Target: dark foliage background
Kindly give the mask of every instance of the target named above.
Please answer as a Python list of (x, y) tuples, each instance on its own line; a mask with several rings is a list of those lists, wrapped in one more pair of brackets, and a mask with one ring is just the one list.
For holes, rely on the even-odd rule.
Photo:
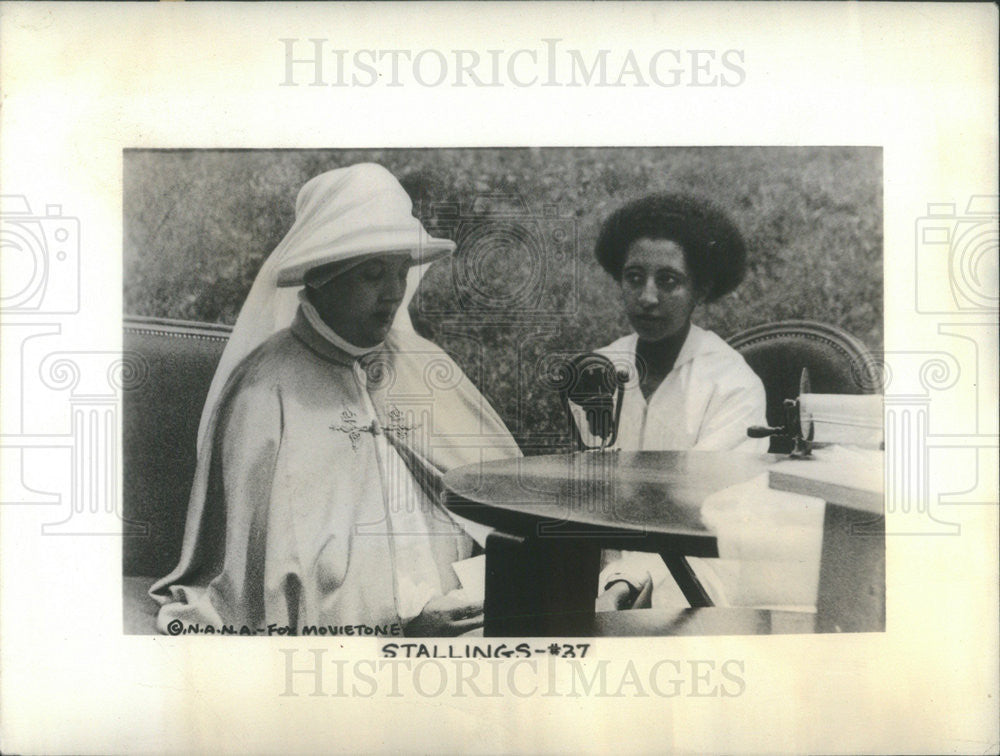
[(262, 262), (293, 223), (296, 192), (312, 175), (361, 161), (379, 162), (395, 174), (414, 198), (414, 211), (432, 233), (457, 238), (458, 253), (429, 270), (410, 309), (418, 329), (450, 352), (493, 403), (526, 451), (550, 451), (566, 443), (565, 424), (554, 392), (539, 378), (552, 355), (590, 350), (628, 332), (615, 285), (593, 260), (593, 247), (601, 221), (624, 201), (654, 191), (687, 191), (707, 196), (730, 213), (746, 237), (749, 254), (748, 276), (737, 291), (696, 313), (695, 321), (727, 338), (752, 325), (789, 318), (813, 319), (840, 326), (877, 351), (882, 345), (882, 150), (856, 147), (739, 148), (609, 148), (183, 151), (127, 151), (124, 160), (125, 313), (232, 324)]

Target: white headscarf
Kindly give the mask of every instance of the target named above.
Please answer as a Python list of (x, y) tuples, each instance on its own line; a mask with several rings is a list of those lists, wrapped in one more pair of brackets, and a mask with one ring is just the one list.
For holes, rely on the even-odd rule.
[(394, 176), (381, 165), (366, 163), (330, 171), (313, 178), (303, 186), (297, 197), (295, 223), (263, 265), (241, 310), (213, 378), (201, 416), (198, 435), (198, 450), (202, 448), (212, 414), (229, 377), (239, 363), (273, 334), (289, 326), (299, 305), (299, 294), (307, 271), (331, 263), (398, 251), (408, 252), (419, 264), (410, 269), (404, 298), (392, 328), (413, 330), (407, 307), (423, 273), (431, 262), (452, 252), (456, 246), (450, 240), (431, 237), (412, 213), (412, 201)]

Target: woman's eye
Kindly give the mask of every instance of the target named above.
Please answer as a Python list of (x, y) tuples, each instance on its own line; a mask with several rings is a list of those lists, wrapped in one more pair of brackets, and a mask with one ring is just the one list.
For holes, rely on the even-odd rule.
[(665, 274), (657, 277), (657, 286), (662, 289), (667, 290), (675, 288), (682, 284), (682, 279), (672, 274)]
[(625, 283), (631, 286), (638, 286), (642, 285), (643, 277), (640, 273), (634, 272), (627, 272), (622, 276)]

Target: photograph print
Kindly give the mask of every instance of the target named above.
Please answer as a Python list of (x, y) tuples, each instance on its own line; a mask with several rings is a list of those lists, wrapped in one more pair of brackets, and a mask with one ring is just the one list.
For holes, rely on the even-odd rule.
[(883, 347), (883, 150), (873, 146), (241, 150), (126, 150), (124, 154), (124, 357), (133, 378), (123, 392), (123, 610), (125, 634), (346, 635), (401, 637), (568, 637), (870, 632), (885, 631), (884, 444), (879, 356)]

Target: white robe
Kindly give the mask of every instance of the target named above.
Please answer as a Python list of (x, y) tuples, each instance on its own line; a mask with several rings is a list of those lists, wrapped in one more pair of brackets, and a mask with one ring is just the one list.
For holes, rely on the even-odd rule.
[[(731, 450), (746, 453), (765, 453), (768, 447), (768, 439), (750, 439), (746, 432), (750, 425), (766, 425), (766, 398), (763, 384), (740, 354), (714, 333), (692, 325), (671, 371), (647, 400), (643, 396), (636, 375), (635, 355), (638, 336), (632, 333), (597, 351), (616, 365), (629, 368), (632, 379), (626, 387), (615, 448), (630, 451), (694, 450), (713, 451)], [(653, 607), (674, 608), (688, 604), (658, 554), (626, 551), (602, 571), (600, 589), (621, 578), (638, 589), (648, 574), (653, 584)], [(725, 587), (726, 576), (737, 567), (724, 561), (689, 558), (689, 562), (715, 603), (721, 605), (728, 604)], [(586, 438), (590, 435), (581, 427), (581, 432)]]
[(439, 348), (413, 334), (393, 332), (380, 350), (357, 361), (314, 328), (300, 310), (291, 328), (278, 332), (243, 360), (230, 376), (208, 427), (208, 442), (201, 449), (192, 490), (181, 560), (176, 569), (153, 586), (150, 593), (161, 605), (156, 624), (162, 633), (170, 623), (247, 626), (253, 631), (273, 623), (300, 632), (306, 626), (365, 626), (395, 633), (420, 611), (428, 599), (460, 585), (451, 564), (469, 556), (474, 542), (439, 503), (440, 474), (453, 466), (520, 455), (517, 446), (497, 415), (453, 361)]

